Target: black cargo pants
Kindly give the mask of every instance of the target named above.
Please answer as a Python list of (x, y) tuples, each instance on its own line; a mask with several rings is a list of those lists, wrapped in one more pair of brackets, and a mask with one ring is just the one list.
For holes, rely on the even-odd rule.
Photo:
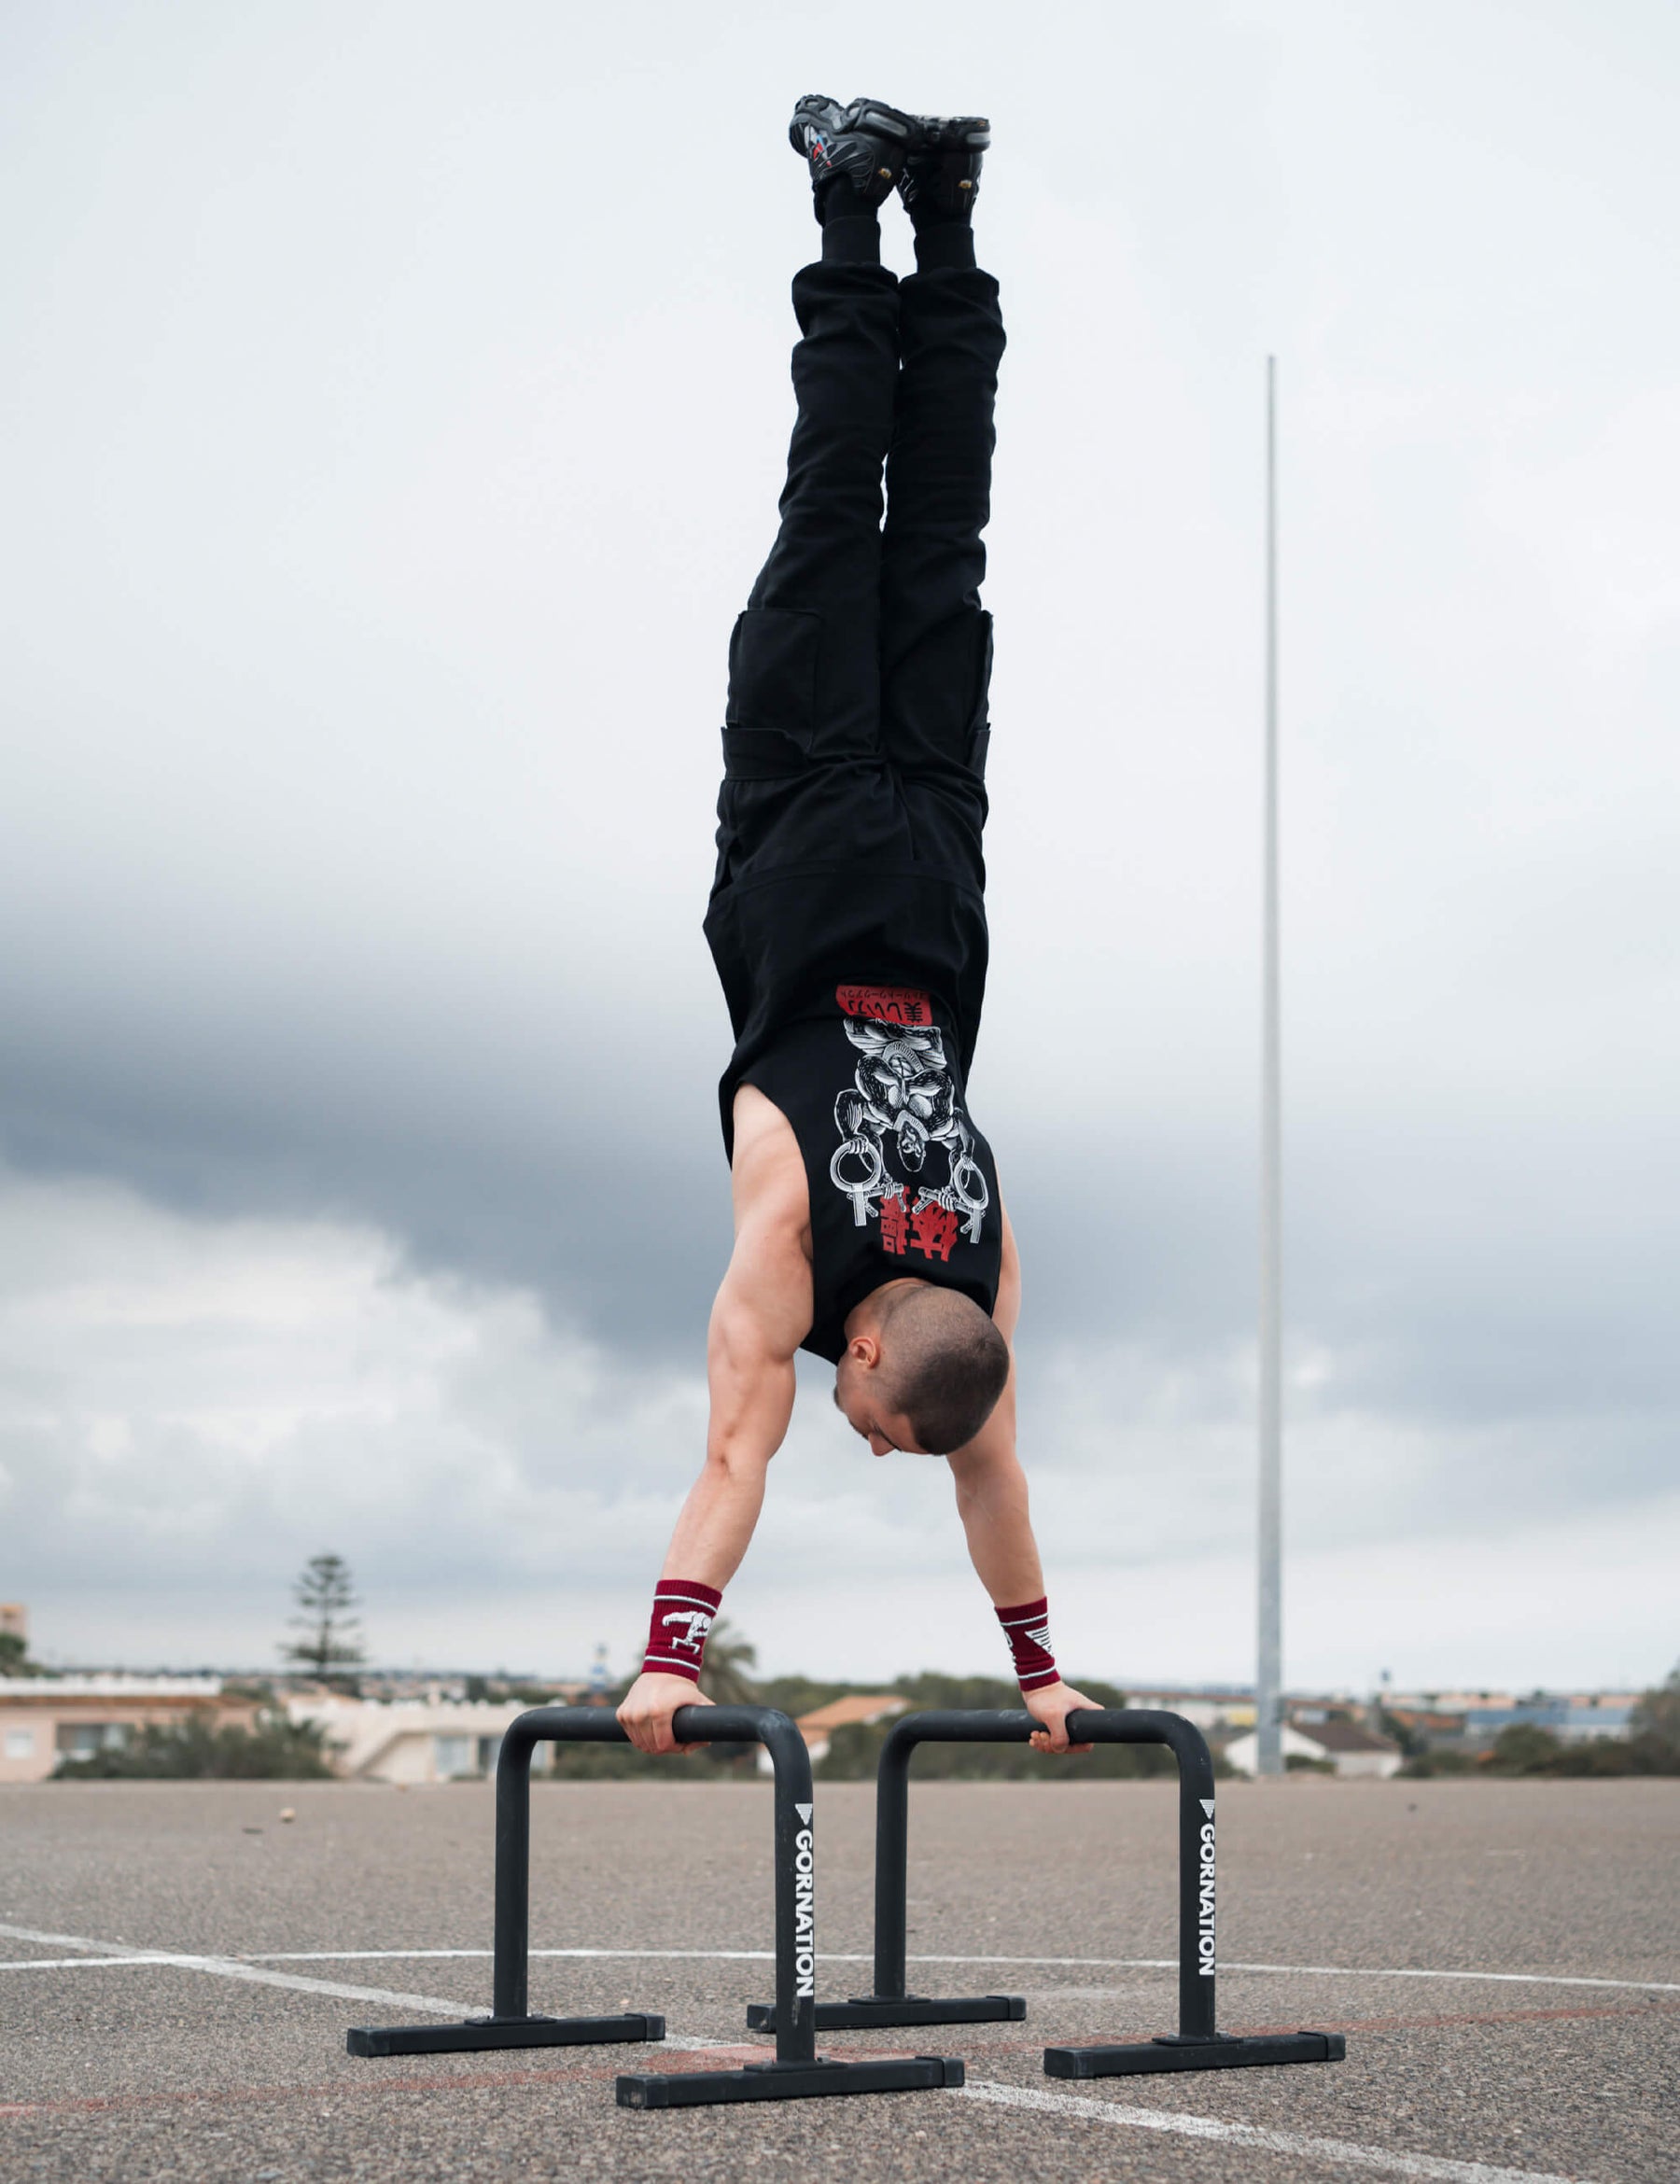
[(966, 1058), (977, 1030), (986, 973), (983, 845), (991, 620), (979, 606), (994, 439), (993, 406), (1004, 336), (995, 280), (978, 270), (939, 269), (903, 281), (879, 265), (812, 264), (796, 275), (792, 295), (801, 334), (791, 363), (798, 405), (777, 538), (732, 636), (716, 875), (706, 924), (743, 1057), (837, 977), (924, 984), (941, 999)]

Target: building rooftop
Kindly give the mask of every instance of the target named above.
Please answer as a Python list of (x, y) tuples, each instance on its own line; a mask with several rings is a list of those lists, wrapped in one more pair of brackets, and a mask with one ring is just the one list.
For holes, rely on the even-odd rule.
[(796, 1725), (808, 1741), (814, 1735), (826, 1736), (842, 1727), (853, 1724), (870, 1724), (908, 1710), (910, 1701), (899, 1694), (856, 1694), (838, 1699), (798, 1718)]
[(0, 1678), (0, 1699), (11, 1702), (21, 1700), (54, 1703), (68, 1699), (91, 1698), (141, 1700), (170, 1698), (217, 1698), (222, 1691), (222, 1678), (212, 1675), (134, 1675), (114, 1673), (96, 1674)]
[(1298, 1726), (1298, 1733), (1309, 1739), (1327, 1752), (1351, 1754), (1379, 1752), (1394, 1753), (1400, 1748), (1393, 1739), (1373, 1732), (1351, 1721), (1333, 1719)]
[(1138, 1707), (1147, 1701), (1169, 1707), (1175, 1701), (1187, 1701), (1214, 1705), (1253, 1705), (1253, 1693), (1251, 1687), (1192, 1687), (1154, 1683), (1121, 1684), (1127, 1695), (1128, 1707)]

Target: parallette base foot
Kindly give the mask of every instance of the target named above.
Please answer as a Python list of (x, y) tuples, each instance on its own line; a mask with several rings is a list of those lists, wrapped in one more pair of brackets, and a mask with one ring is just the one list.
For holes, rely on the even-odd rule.
[(371, 2057), (663, 2040), (666, 2023), (661, 2014), (633, 2012), (613, 2016), (557, 2018), (536, 2015), (501, 2019), (488, 2017), (452, 2023), (426, 2023), (350, 2029), (346, 2037), (347, 2051), (354, 2056)]
[(1046, 2076), (1062, 2079), (1092, 2079), (1111, 2076), (1341, 2061), (1346, 2057), (1346, 2041), (1341, 2034), (1304, 2030), (1289, 2034), (1219, 2036), (1204, 2042), (1172, 2035), (1145, 2042), (1045, 2049), (1043, 2061)]
[(617, 2080), (617, 2103), (620, 2107), (641, 2109), (665, 2108), (737, 2102), (831, 2096), (962, 2086), (965, 2067), (961, 2058), (922, 2056), (870, 2058), (843, 2062), (819, 2059), (810, 2064), (753, 2064), (742, 2069), (621, 2075)]
[[(1027, 2013), (1024, 1996), (996, 1995), (948, 1998), (864, 1996), (839, 2002), (818, 2002), (815, 2023), (819, 2031), (954, 2023), (1022, 2021)], [(755, 2032), (776, 2032), (775, 2005), (749, 2005), (747, 2013), (748, 2027)]]

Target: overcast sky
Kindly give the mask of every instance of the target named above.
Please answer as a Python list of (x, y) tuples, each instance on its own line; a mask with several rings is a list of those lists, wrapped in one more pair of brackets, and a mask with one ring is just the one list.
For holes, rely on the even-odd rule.
[[(6, 660), (0, 807), (0, 1596), (27, 1600), (47, 1658), (144, 1664), (271, 1660), (302, 1559), (333, 1548), (357, 1570), (375, 1659), (576, 1671), (598, 1639), (628, 1669), (673, 1515), (704, 1448), (704, 1316), (729, 1242), (713, 1088), (728, 1034), (702, 938), (728, 630), (769, 541), (791, 413), (787, 284), (816, 241), (786, 115), (808, 89), (994, 119), (976, 227), (1009, 320), (987, 602), (998, 618), (990, 843), (994, 972), (972, 1100), (997, 1150), (1024, 1256), (1023, 1433), (1064, 1668), (1122, 1681), (1252, 1673), (1264, 357), (1281, 378), (1289, 1682), (1648, 1683), (1680, 1656), (1679, 1174), (1680, 296), (1673, 275), (1680, 19), (1662, 0), (1057, 7), (434, 5), (91, 5), (8, 8), (0, 26), (0, 637)], [(813, 1371), (730, 1612), (775, 1671), (1004, 1667), (937, 1464), (867, 1457)]]

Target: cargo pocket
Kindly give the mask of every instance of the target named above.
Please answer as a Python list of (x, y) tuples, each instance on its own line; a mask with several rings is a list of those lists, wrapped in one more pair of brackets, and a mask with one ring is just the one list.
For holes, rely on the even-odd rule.
[(966, 760), (969, 769), (984, 780), (990, 738), (989, 711), (989, 690), (993, 662), (993, 625), (991, 614), (983, 611), (980, 616), (983, 634), (974, 706), (971, 716)]
[(988, 693), (992, 654), (991, 615), (976, 608), (966, 608), (924, 633), (890, 673), (884, 697), (889, 746), (895, 763), (906, 772), (948, 771), (955, 765), (983, 772), (988, 724)]
[(801, 753), (808, 753), (814, 735), (820, 616), (813, 610), (783, 609), (748, 609), (738, 616), (731, 639), (726, 728), (789, 738)]

